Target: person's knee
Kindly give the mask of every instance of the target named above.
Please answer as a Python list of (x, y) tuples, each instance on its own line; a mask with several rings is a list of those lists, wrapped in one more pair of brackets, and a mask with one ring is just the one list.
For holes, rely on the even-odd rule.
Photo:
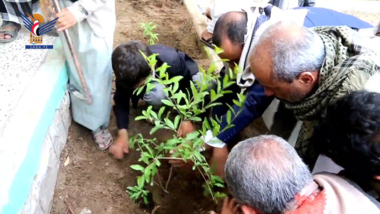
[(166, 97), (163, 91), (163, 85), (156, 85), (154, 89), (153, 89), (148, 93), (145, 94), (144, 97), (145, 102), (149, 104), (150, 105), (152, 105), (154, 109), (158, 109), (162, 107), (163, 105), (162, 100), (166, 99)]

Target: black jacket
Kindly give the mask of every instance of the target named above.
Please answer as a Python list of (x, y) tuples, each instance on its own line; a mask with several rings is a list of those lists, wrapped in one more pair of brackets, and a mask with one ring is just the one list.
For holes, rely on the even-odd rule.
[[(193, 59), (184, 53), (177, 50), (173, 48), (162, 45), (153, 45), (149, 47), (153, 54), (159, 54), (157, 57), (157, 66), (155, 67), (159, 67), (165, 62), (171, 67), (166, 70), (170, 78), (177, 76), (183, 76), (184, 78), (180, 81), (180, 85), (179, 90), (184, 90), (190, 86), (190, 81), (192, 80), (192, 76), (199, 72), (197, 64)], [(119, 129), (127, 129), (129, 124), (129, 118), (130, 100), (132, 100), (133, 107), (136, 108), (137, 107), (137, 103), (143, 96), (144, 92), (140, 94), (140, 96), (133, 95), (134, 89), (128, 88), (124, 88), (122, 83), (120, 83), (116, 78), (116, 90), (114, 96), (114, 101), (115, 105), (113, 107), (114, 112), (117, 119), (117, 125)]]

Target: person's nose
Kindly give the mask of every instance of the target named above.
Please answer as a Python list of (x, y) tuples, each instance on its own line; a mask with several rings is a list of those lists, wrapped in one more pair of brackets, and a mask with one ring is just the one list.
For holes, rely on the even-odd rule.
[(265, 95), (268, 96), (273, 96), (274, 95), (274, 91), (266, 88), (264, 90)]

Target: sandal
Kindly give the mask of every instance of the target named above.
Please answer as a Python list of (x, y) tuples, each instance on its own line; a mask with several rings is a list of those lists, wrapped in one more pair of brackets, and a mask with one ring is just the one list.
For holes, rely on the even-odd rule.
[(104, 128), (102, 127), (93, 132), (94, 140), (96, 145), (99, 150), (103, 151), (108, 149), (113, 143), (113, 138), (111, 134), (109, 132), (107, 128)]
[[(2, 37), (6, 36), (4, 35), (9, 35), (12, 37), (8, 39), (0, 38), (0, 43), (7, 43), (12, 42), (17, 39), (18, 33), (21, 27), (22, 26), (16, 23), (7, 21), (3, 21), (3, 23), (0, 28), (0, 34), (4, 34)], [(9, 30), (12, 29), (13, 27), (13, 30)]]
[(210, 39), (206, 40), (203, 38), (200, 39), (201, 42), (205, 45), (212, 49), (215, 49), (214, 45), (212, 43), (212, 36)]

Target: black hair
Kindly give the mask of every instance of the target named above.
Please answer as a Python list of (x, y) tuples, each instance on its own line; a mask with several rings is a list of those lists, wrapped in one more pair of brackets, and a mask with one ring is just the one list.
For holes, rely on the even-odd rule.
[(246, 35), (247, 31), (247, 21), (248, 23), (247, 14), (244, 12), (228, 12), (219, 17), (215, 25), (212, 38), (213, 42), (216, 46), (221, 47), (222, 41), (224, 38), (228, 38), (231, 42), (233, 44), (240, 45), (244, 44), (244, 36)]
[(380, 94), (366, 91), (358, 91), (347, 95), (338, 100), (327, 107), (326, 114), (321, 119), (315, 127), (312, 139), (313, 143), (320, 145), (320, 151), (329, 157), (335, 162), (340, 165), (348, 171), (369, 178), (380, 174)]
[(141, 53), (142, 52), (147, 56), (153, 55), (152, 53), (147, 45), (139, 41), (131, 41), (120, 45), (113, 51), (112, 56), (112, 67), (114, 71), (117, 81), (125, 86), (133, 88), (135, 86), (142, 80), (149, 76), (151, 69)]

